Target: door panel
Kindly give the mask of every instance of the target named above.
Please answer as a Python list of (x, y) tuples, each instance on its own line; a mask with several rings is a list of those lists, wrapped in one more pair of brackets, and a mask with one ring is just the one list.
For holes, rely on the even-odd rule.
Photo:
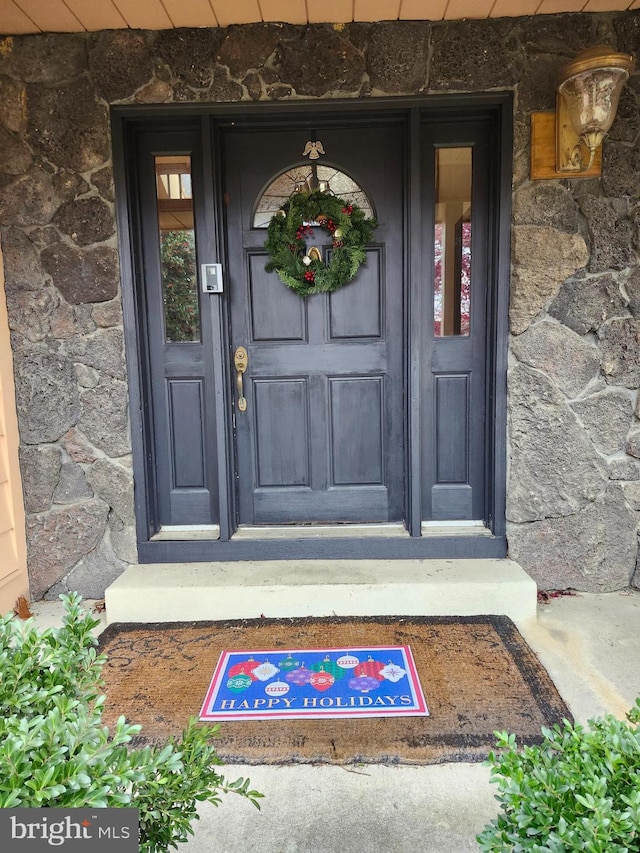
[(343, 338), (381, 338), (383, 329), (384, 291), (381, 268), (384, 260), (379, 249), (371, 249), (366, 252), (366, 264), (360, 268), (358, 275), (358, 287), (345, 287), (329, 295), (329, 337), (333, 340)]
[[(384, 376), (368, 376), (364, 377), (341, 377), (329, 379), (330, 387), (332, 469), (331, 485), (355, 486), (360, 485), (384, 484), (384, 448)], [(358, 437), (357, 443), (353, 443), (353, 435)]]
[(310, 486), (310, 455), (308, 417), (309, 404), (308, 381), (303, 378), (256, 379), (253, 384), (254, 396), (254, 411), (253, 428), (256, 438), (256, 467), (258, 488), (288, 486)]
[[(314, 522), (378, 522), (402, 520), (404, 513), (403, 299), (403, 135), (399, 127), (317, 129), (331, 165), (352, 176), (377, 207), (379, 224), (365, 262), (354, 281), (334, 293), (301, 298), (264, 269), (266, 228), (252, 228), (254, 207), (262, 190), (277, 174), (298, 163), (310, 132), (296, 129), (246, 132), (228, 129), (224, 137), (232, 348), (246, 346), (249, 364), (244, 377), (247, 412), (235, 411), (239, 520), (243, 524)], [(312, 242), (328, 256), (331, 238), (317, 227)]]

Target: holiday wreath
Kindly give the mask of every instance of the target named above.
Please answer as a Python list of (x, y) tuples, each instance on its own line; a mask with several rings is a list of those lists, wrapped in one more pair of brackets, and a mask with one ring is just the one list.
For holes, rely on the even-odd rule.
[[(362, 209), (342, 199), (318, 190), (293, 194), (278, 213), (273, 216), (269, 224), (265, 246), (270, 258), (265, 267), (267, 272), (275, 271), (283, 283), (301, 295), (312, 295), (317, 293), (334, 291), (351, 281), (366, 258), (365, 247), (370, 241), (377, 223), (372, 219), (366, 219)], [(333, 240), (328, 263), (324, 263), (320, 249), (314, 246), (307, 250), (306, 239), (313, 236), (313, 227), (320, 227), (329, 232)]]

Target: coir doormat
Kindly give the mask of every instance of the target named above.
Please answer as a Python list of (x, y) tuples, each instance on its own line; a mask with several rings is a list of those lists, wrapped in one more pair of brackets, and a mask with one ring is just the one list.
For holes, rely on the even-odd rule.
[(206, 623), (135, 625), (110, 625), (100, 637), (100, 647), (109, 657), (103, 672), (107, 697), (103, 721), (112, 726), (120, 714), (143, 727), (137, 743), (159, 743), (171, 735), (179, 736), (191, 716), (197, 717), (221, 653), (228, 649), (250, 652), (255, 649), (360, 648), (379, 646), (409, 646), (418, 676), (428, 701), (430, 717), (241, 720), (222, 723), (217, 741), (218, 754), (225, 763), (395, 763), (418, 764), (483, 760), (495, 745), (494, 730), (514, 732), (520, 745), (540, 742), (540, 729), (572, 717), (545, 670), (508, 617), (415, 617), (267, 619)]
[(217, 665), (200, 713), (200, 720), (214, 722), (234, 720), (254, 720), (298, 718), (315, 719), (349, 717), (428, 716), (428, 711), (409, 646), (395, 647), (382, 647), (327, 649), (254, 650), (242, 652), (223, 652)]

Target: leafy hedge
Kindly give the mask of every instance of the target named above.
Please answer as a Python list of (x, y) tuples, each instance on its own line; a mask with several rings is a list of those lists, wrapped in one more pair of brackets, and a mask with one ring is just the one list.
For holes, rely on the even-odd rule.
[(133, 807), (140, 810), (140, 852), (161, 853), (187, 840), (197, 815), (197, 802), (206, 801), (219, 805), (221, 793), (232, 792), (242, 795), (258, 807), (261, 794), (250, 789), (248, 778), (229, 783), (216, 770), (220, 763), (211, 740), (217, 729), (201, 726), (192, 718), (180, 739), (171, 739), (162, 747), (130, 748), (130, 740), (142, 729), (120, 717), (112, 731), (101, 724), (105, 697), (100, 695), (101, 671), (106, 658), (98, 656), (92, 631), (99, 623), (82, 606), (78, 594), (63, 597), (65, 612), (62, 628), (38, 630), (32, 619), (24, 623), (10, 615), (0, 618), (0, 807)]
[(587, 728), (564, 721), (562, 726), (542, 730), (542, 745), (517, 750), (515, 736), (497, 732), (497, 746), (505, 752), (489, 755), (493, 780), (499, 787), (502, 812), (476, 837), (483, 853), (525, 853), (640, 853), (640, 698), (624, 722), (610, 715), (589, 721)]

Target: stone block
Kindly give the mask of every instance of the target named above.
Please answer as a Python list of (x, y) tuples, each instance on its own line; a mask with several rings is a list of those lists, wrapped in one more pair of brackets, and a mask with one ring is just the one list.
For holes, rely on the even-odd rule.
[(113, 202), (115, 198), (114, 184), (113, 179), (113, 170), (110, 165), (94, 172), (91, 176), (91, 182), (98, 191), (103, 199)]
[(35, 291), (18, 291), (12, 290), (7, 293), (7, 306), (10, 317), (10, 328), (19, 333), (28, 341), (33, 342), (43, 341), (51, 332), (51, 322), (59, 303), (59, 297), (56, 291), (51, 286)]
[(634, 318), (640, 319), (640, 267), (634, 266), (630, 271), (626, 280), (625, 286), (629, 301), (629, 309)]
[(640, 459), (640, 429), (636, 428), (630, 432), (626, 443), (625, 450), (627, 454), (637, 459)]
[(214, 66), (211, 84), (204, 94), (202, 99), (220, 102), (234, 102), (242, 100), (243, 95), (243, 90), (241, 84), (229, 79), (227, 70), (218, 66)]
[(602, 326), (598, 333), (601, 342), (602, 360), (602, 371), (608, 383), (622, 385), (630, 389), (637, 389), (640, 385), (640, 320), (632, 319), (613, 319)]
[(153, 60), (146, 33), (132, 30), (99, 31), (91, 40), (89, 52), (89, 67), (94, 80), (97, 94), (108, 103), (125, 99), (149, 82), (153, 75)]
[(608, 270), (620, 270), (636, 265), (638, 260), (633, 247), (634, 229), (626, 202), (622, 200), (600, 198), (585, 194), (580, 200), (580, 207), (586, 218), (590, 237), (590, 252), (588, 269), (592, 272), (600, 272)]
[[(136, 103), (163, 104), (173, 102), (173, 91), (171, 86), (164, 81), (155, 79), (148, 84), (136, 92), (134, 99)], [(107, 198), (107, 196), (103, 194), (103, 197)]]
[(627, 303), (620, 289), (620, 285), (614, 276), (607, 272), (593, 277), (579, 274), (565, 281), (549, 308), (549, 314), (581, 336), (592, 330), (597, 331), (605, 321), (613, 317), (627, 316)]
[(177, 79), (197, 88), (207, 88), (211, 85), (213, 77), (213, 63), (225, 34), (225, 29), (194, 29), (180, 28), (160, 32), (157, 36), (152, 51), (169, 69)]
[[(411, 93), (424, 91), (427, 84), (429, 64), (429, 39), (431, 28), (427, 22), (400, 21), (386, 24), (374, 24), (369, 35), (369, 41), (366, 53), (367, 60), (366, 69), (368, 73), (372, 89), (383, 93)], [(354, 78), (354, 85), (362, 79), (361, 73), (357, 82)]]
[(136, 534), (135, 528), (132, 526), (125, 527), (116, 516), (111, 515), (109, 519), (109, 523), (112, 547), (117, 557), (126, 563), (133, 564), (138, 563), (138, 558)]
[(61, 205), (54, 217), (53, 221), (60, 231), (68, 236), (79, 246), (85, 246), (104, 241), (115, 233), (115, 222), (110, 209), (106, 203), (97, 196), (70, 201)]
[[(518, 48), (508, 39), (512, 28), (509, 22), (465, 20), (434, 24), (432, 32), (432, 56), (430, 65), (429, 90), (458, 90), (475, 91), (514, 86), (522, 79), (522, 71)], [(422, 55), (421, 60), (426, 67), (426, 56)], [(382, 30), (386, 29), (386, 25), (380, 25)]]
[(594, 448), (567, 402), (549, 379), (539, 372), (520, 365), (509, 372), (510, 423), (509, 428), (509, 448), (510, 460), (507, 496), (507, 519), (519, 523), (575, 514), (603, 493), (608, 479), (608, 472), (605, 464)]
[(4, 225), (30, 226), (35, 225), (44, 225), (49, 223), (60, 204), (60, 199), (54, 188), (51, 176), (38, 168), (34, 168), (0, 190), (0, 223)]
[(299, 37), (299, 33), (296, 27), (289, 25), (277, 23), (256, 23), (242, 26), (231, 26), (226, 29), (224, 36), (216, 57), (216, 61), (229, 69), (231, 76), (236, 79), (242, 79), (250, 69), (256, 70), (261, 69), (273, 54), (280, 41)]
[(567, 189), (553, 182), (532, 182), (519, 188), (514, 196), (513, 225), (530, 225), (553, 228), (567, 233), (574, 234), (578, 232), (579, 228), (578, 216), (579, 212), (577, 204)]
[(81, 503), (76, 503), (67, 507), (54, 509), (49, 512), (27, 517), (27, 544), (31, 594), (34, 599), (38, 599), (52, 586), (60, 581), (79, 561), (93, 550), (104, 535), (109, 508), (103, 501), (96, 499), (89, 499)]
[(633, 481), (640, 480), (640, 463), (626, 456), (614, 459), (610, 461), (608, 466), (609, 470), (609, 478), (613, 480), (620, 480)]
[(63, 356), (44, 347), (38, 347), (26, 352), (14, 352), (14, 365), (16, 385), (16, 400), (21, 440), (27, 444), (36, 444), (54, 442), (76, 424), (80, 415), (80, 404), (75, 373), (72, 363)]
[(349, 40), (331, 28), (318, 26), (304, 30), (302, 37), (294, 41), (282, 42), (278, 48), (274, 66), (278, 72), (282, 83), (293, 86), (299, 96), (317, 97), (331, 93), (350, 92), (358, 92), (365, 70), (365, 61), (361, 53), (355, 49)]
[(68, 303), (74, 304), (103, 302), (112, 300), (118, 292), (119, 278), (118, 255), (114, 249), (104, 246), (82, 250), (70, 246), (65, 243), (59, 242), (42, 250), (41, 258), (44, 269), (51, 277), (54, 284), (62, 294)]
[[(603, 190), (606, 196), (617, 198), (626, 196), (637, 199), (640, 194), (640, 147), (631, 147), (627, 144), (622, 143), (608, 142), (603, 148), (602, 184)], [(638, 109), (636, 105), (636, 114)]]
[(61, 463), (60, 452), (54, 447), (46, 446), (42, 447), (24, 446), (20, 448), (19, 455), (25, 510), (27, 514), (44, 512), (51, 509), (53, 495), (58, 483), (61, 470)]
[(104, 591), (128, 567), (127, 563), (120, 560), (114, 551), (107, 538), (98, 543), (97, 547), (80, 560), (76, 566), (66, 575), (64, 582), (67, 588), (78, 592), (86, 599), (100, 599), (104, 597)]
[(131, 451), (128, 412), (128, 398), (126, 386), (123, 382), (105, 376), (98, 387), (84, 391), (81, 396), (82, 413), (78, 425), (90, 443), (112, 458), (121, 457)]
[(634, 481), (621, 484), (626, 499), (631, 508), (636, 511), (640, 511), (640, 481)]
[(90, 186), (81, 175), (64, 168), (62, 168), (53, 175), (53, 185), (62, 203), (65, 203), (74, 200), (90, 191)]
[(521, 225), (513, 227), (510, 321), (513, 335), (523, 333), (536, 315), (550, 305), (565, 280), (587, 264), (589, 256), (585, 242), (580, 235), (566, 233), (547, 227)]
[(556, 61), (566, 59), (573, 58), (574, 54), (596, 43), (593, 16), (574, 14), (546, 15), (528, 18), (523, 22), (522, 43), (530, 55), (547, 54), (553, 55)]
[[(123, 333), (121, 329), (109, 329), (107, 330), (99, 330), (90, 335), (76, 336), (66, 341), (64, 349), (69, 358), (74, 362), (90, 367), (106, 375), (124, 380), (125, 376), (124, 347)], [(94, 383), (88, 386), (93, 387)]]
[(564, 325), (543, 321), (532, 325), (521, 335), (511, 340), (511, 350), (519, 361), (547, 374), (567, 397), (575, 399), (600, 373), (600, 359), (598, 351), (592, 342), (579, 336)]
[(14, 133), (20, 133), (24, 131), (26, 127), (26, 114), (25, 91), (24, 86), (11, 80), (7, 77), (0, 77), (0, 122), (10, 131)]
[(622, 391), (608, 390), (575, 402), (570, 405), (580, 419), (593, 443), (599, 451), (606, 455), (613, 455), (624, 448), (631, 425), (634, 409), (633, 401), (628, 393)]
[(3, 39), (0, 45), (0, 74), (4, 74), (17, 80), (29, 83), (41, 83), (47, 85), (58, 84), (76, 77), (86, 70), (87, 64), (86, 42), (83, 36), (74, 34), (48, 33)]
[(58, 504), (69, 504), (74, 503), (88, 497), (93, 497), (93, 493), (87, 482), (85, 473), (82, 467), (74, 462), (66, 462), (61, 466), (59, 480), (53, 496), (53, 501)]
[(2, 230), (2, 252), (4, 269), (5, 287), (7, 293), (38, 289), (44, 281), (44, 275), (39, 256), (34, 245), (25, 232), (17, 228), (7, 228)]
[(621, 488), (613, 482), (605, 493), (576, 513), (558, 518), (545, 518), (529, 524), (509, 524), (507, 531), (510, 556), (521, 565), (536, 582), (541, 589), (568, 588), (589, 592), (607, 592), (628, 587), (635, 568), (637, 547), (636, 512), (628, 507)]
[(110, 156), (110, 140), (108, 114), (106, 107), (96, 101), (92, 83), (88, 77), (81, 77), (66, 85), (54, 88), (33, 85), (27, 86), (28, 125), (27, 137), (32, 148), (56, 165), (82, 173), (103, 165)]
[(0, 125), (0, 173), (5, 175), (12, 176), (20, 175), (28, 170), (33, 160), (32, 154), (27, 146), (19, 137)]
[(132, 525), (134, 521), (134, 506), (133, 479), (131, 471), (124, 468), (105, 459), (98, 459), (87, 471), (87, 479), (96, 494), (109, 505), (111, 509), (125, 525)]
[(120, 299), (117, 298), (108, 302), (100, 303), (94, 305), (91, 312), (92, 318), (96, 325), (101, 328), (110, 328), (116, 326), (121, 326), (123, 321), (122, 305)]
[(97, 458), (95, 452), (83, 434), (74, 428), (71, 428), (61, 439), (61, 444), (74, 462), (85, 463), (91, 463)]

